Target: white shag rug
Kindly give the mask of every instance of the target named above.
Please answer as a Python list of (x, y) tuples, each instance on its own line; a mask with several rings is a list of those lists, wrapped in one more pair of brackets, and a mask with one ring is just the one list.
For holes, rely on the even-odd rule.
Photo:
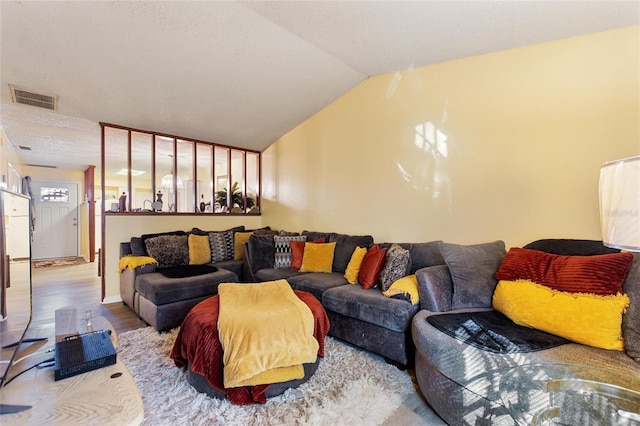
[(325, 356), (314, 375), (305, 383), (294, 390), (290, 389), (280, 396), (268, 399), (267, 403), (248, 406), (233, 405), (226, 400), (212, 398), (193, 389), (188, 383), (186, 370), (177, 368), (169, 356), (179, 328), (160, 334), (150, 327), (122, 333), (119, 337), (118, 357), (125, 363), (137, 382), (144, 405), (144, 425), (373, 425), (380, 424), (394, 412), (414, 389), (409, 374), (398, 369), (379, 358), (329, 337), (325, 340)]

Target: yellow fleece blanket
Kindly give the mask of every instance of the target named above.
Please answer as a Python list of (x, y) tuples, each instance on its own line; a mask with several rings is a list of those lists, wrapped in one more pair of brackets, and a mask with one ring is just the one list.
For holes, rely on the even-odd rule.
[(121, 272), (128, 268), (132, 270), (139, 266), (143, 266), (149, 264), (159, 264), (154, 258), (147, 256), (125, 256), (119, 259), (119, 270), (120, 274)]
[(218, 286), (219, 301), (218, 334), (223, 349), (224, 383), (225, 388), (283, 382), (305, 377), (302, 364), (316, 362), (319, 345), (314, 336), (314, 319), (311, 311), (306, 304), (299, 299), (285, 280), (254, 284), (237, 284), (223, 283)]

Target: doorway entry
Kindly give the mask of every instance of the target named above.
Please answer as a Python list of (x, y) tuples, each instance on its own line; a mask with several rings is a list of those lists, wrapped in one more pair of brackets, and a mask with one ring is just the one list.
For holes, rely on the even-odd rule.
[(78, 184), (73, 182), (51, 181), (44, 181), (32, 180), (31, 185), (34, 200), (35, 220), (35, 225), (32, 248), (32, 259), (46, 259), (78, 256), (79, 225), (78, 220)]

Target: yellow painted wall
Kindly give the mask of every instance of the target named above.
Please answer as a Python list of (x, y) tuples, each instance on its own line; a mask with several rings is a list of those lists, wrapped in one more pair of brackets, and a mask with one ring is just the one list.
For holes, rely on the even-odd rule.
[(465, 244), (501, 239), (509, 246), (521, 245), (539, 238), (576, 238), (599, 239), (598, 169), (606, 161), (640, 154), (640, 26), (463, 59), (370, 78), (275, 142), (263, 154), (263, 222), (280, 229), (329, 231), (373, 235), (376, 241), (429, 241), (438, 239)]

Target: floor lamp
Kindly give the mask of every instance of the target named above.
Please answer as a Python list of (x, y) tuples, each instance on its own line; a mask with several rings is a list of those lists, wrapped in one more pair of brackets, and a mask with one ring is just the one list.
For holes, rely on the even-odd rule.
[(604, 246), (630, 251), (640, 251), (640, 155), (628, 158), (607, 162), (601, 168), (599, 185), (601, 230)]

